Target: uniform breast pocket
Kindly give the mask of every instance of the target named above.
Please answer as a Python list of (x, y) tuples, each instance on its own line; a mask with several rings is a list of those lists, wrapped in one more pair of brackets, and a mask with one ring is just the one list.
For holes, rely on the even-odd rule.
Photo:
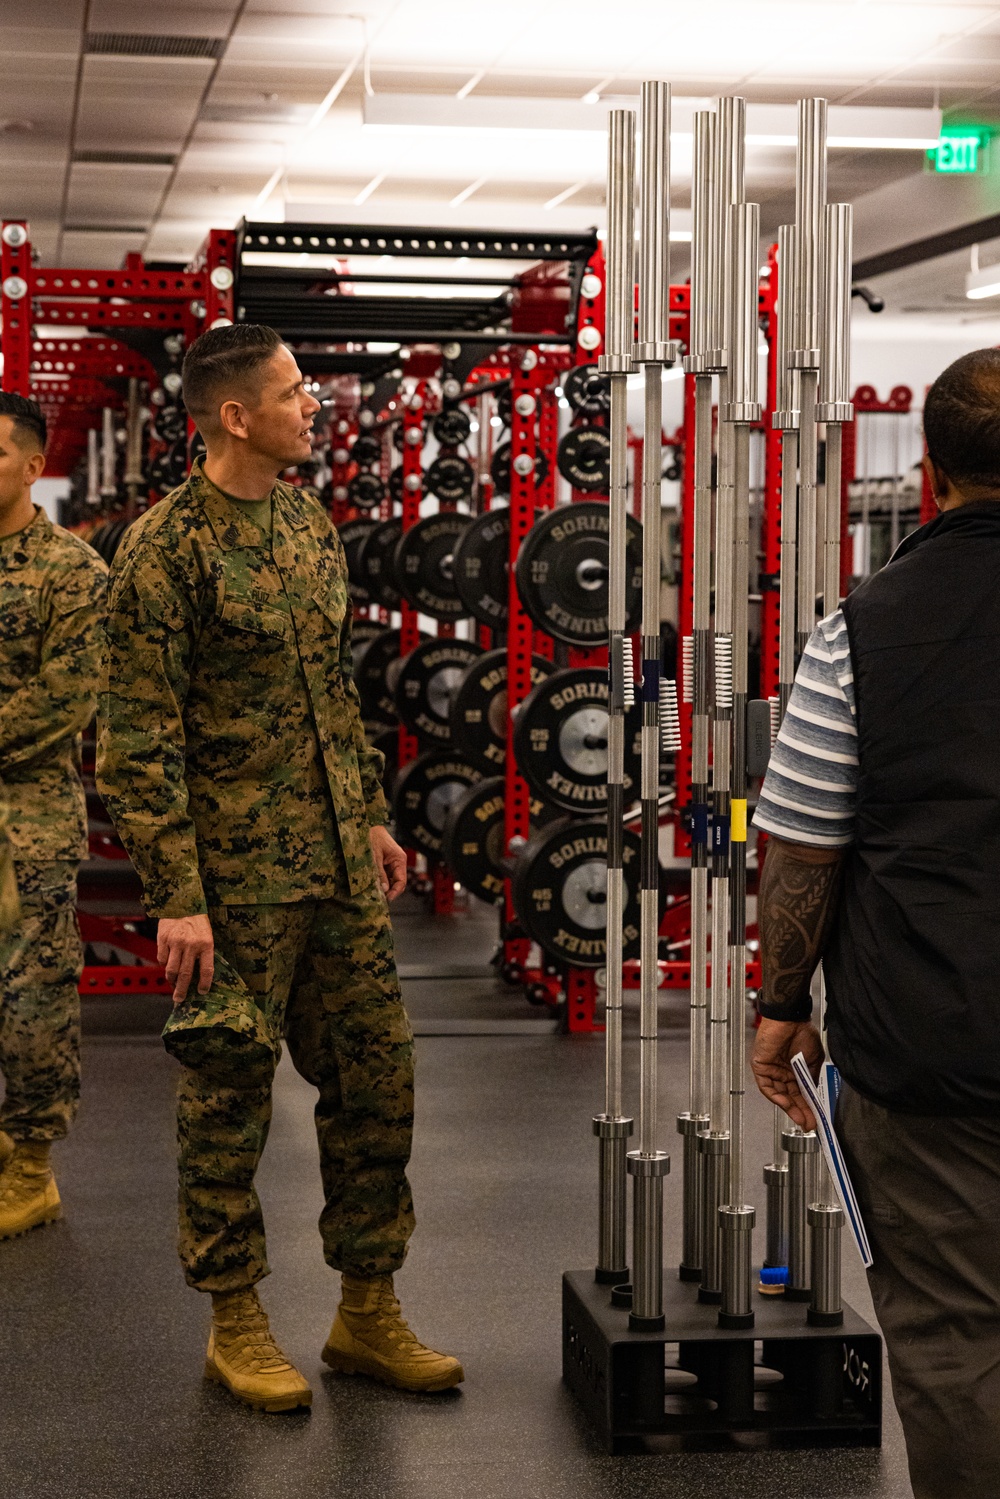
[(328, 623), (327, 628), (332, 625), (338, 639), (347, 613), (348, 595), (346, 585), (338, 575), (327, 580), (313, 595), (313, 601)]
[(254, 641), (247, 636), (283, 642), (289, 633), (289, 619), (283, 612), (276, 608), (249, 600), (227, 597), (223, 604), (221, 615), (222, 623), (227, 626), (234, 642), (252, 647)]
[(0, 680), (5, 679), (11, 685), (37, 672), (40, 658), (41, 628), (35, 611), (27, 601), (19, 598), (0, 600)]
[(290, 618), (280, 610), (253, 600), (227, 596), (213, 629), (203, 639), (211, 655), (214, 671), (219, 679), (220, 690), (245, 691), (255, 684), (271, 686), (278, 681), (286, 683), (295, 670), (292, 664), (293, 639)]
[(329, 677), (339, 675), (341, 639), (348, 607), (347, 589), (340, 577), (332, 577), (323, 581), (310, 597), (309, 604), (296, 618), (300, 647), (304, 657)]

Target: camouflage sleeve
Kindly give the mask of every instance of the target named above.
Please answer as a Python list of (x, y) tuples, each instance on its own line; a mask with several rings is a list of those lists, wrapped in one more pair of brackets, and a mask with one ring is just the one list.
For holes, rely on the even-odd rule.
[(8, 963), (12, 950), (10, 939), (18, 927), (21, 919), (20, 903), (12, 847), (8, 833), (9, 807), (5, 791), (0, 790), (0, 963)]
[(172, 577), (158, 548), (140, 545), (113, 571), (106, 629), (105, 666), (98, 715), (97, 786), (143, 884), (147, 912), (154, 917), (175, 917), (205, 913), (207, 909), (200, 873), (194, 824), (189, 812), (185, 770), (185, 740), (183, 714), (197, 624), (197, 604), (185, 588)]
[(78, 734), (89, 724), (95, 712), (100, 669), (107, 572), (103, 563), (96, 555), (57, 577), (55, 586), (43, 592), (43, 607), (45, 614), (38, 672), (7, 697), (0, 708), (0, 772), (4, 773), (46, 755), (61, 742)]
[[(382, 752), (369, 745), (366, 739), (361, 714), (360, 698), (353, 677), (353, 663), (350, 626), (351, 605), (348, 601), (347, 612), (341, 634), (340, 655), (341, 674), (344, 684), (351, 730), (358, 761), (363, 795), (370, 825), (385, 825), (388, 821), (388, 809), (382, 785), (385, 758)], [(338, 536), (341, 564), (346, 580), (346, 559)]]

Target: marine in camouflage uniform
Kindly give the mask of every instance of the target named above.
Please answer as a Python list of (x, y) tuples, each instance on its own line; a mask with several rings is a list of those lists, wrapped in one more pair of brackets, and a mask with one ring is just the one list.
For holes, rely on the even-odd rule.
[(86, 805), (80, 774), (80, 735), (95, 711), (100, 665), (107, 567), (91, 548), (38, 511), (26, 528), (0, 540), (0, 773), (9, 810), (8, 835), (20, 905), (20, 921), (0, 960), (0, 1066), (5, 1082), (0, 1128), (15, 1141), (49, 1142), (65, 1136), (76, 1113), (80, 1088), (78, 985), (84, 960), (75, 912), (77, 863), (87, 852)]
[[(211, 1023), (216, 1047), (182, 1070), (178, 1092), (181, 1258), (189, 1285), (219, 1294), (252, 1285), (268, 1272), (261, 1210), (253, 1184), (271, 1118), (271, 1082), (283, 1037), (298, 1071), (319, 1089), (316, 1116), (325, 1199), (320, 1225), (327, 1263), (360, 1278), (392, 1274), (402, 1263), (414, 1221), (406, 1170), (413, 1130), (412, 1036), (399, 993), (386, 900), (377, 879), (368, 830), (388, 817), (380, 782), (383, 757), (366, 744), (352, 672), (346, 566), (340, 539), (318, 502), (282, 482), (260, 506), (232, 500), (215, 487), (196, 464), (188, 481), (129, 528), (113, 565), (99, 729), (98, 786), (141, 878), (150, 916), (209, 915), (216, 944), (216, 977), (208, 997), (192, 995), (175, 1010), (174, 1023)], [(252, 1014), (263, 1043), (249, 1056), (237, 1043)]]

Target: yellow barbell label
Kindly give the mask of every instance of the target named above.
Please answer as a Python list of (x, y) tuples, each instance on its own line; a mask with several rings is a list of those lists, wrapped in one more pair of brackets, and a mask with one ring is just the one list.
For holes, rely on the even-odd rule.
[(734, 799), (731, 803), (731, 841), (745, 843), (747, 839), (747, 801), (743, 799)]

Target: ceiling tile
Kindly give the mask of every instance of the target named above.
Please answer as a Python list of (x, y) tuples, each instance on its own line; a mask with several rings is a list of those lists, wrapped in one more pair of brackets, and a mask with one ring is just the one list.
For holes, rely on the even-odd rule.
[(86, 59), (76, 145), (84, 149), (112, 148), (125, 142), (133, 149), (150, 149), (159, 144), (179, 148), (191, 125), (203, 92), (208, 70), (204, 65), (164, 60), (106, 58)]
[(174, 93), (197, 100), (209, 79), (213, 65), (210, 59), (168, 58), (133, 56), (88, 55), (84, 61), (83, 80), (85, 92), (96, 91), (127, 98), (141, 93), (150, 98), (150, 108), (158, 109)]
[(115, 269), (121, 266), (127, 253), (140, 251), (144, 235), (105, 232), (95, 233), (76, 233), (69, 231), (63, 234), (61, 265), (100, 269)]
[(164, 4), (159, 0), (153, 6), (145, 0), (92, 0), (88, 23), (88, 31), (183, 36), (225, 36), (229, 30), (236, 8), (235, 3), (212, 3), (197, 6)]
[(67, 224), (148, 225), (170, 175), (169, 168), (112, 166), (88, 164), (74, 164), (71, 171), (67, 215)]
[(47, 166), (35, 165), (29, 168), (6, 169), (0, 178), (0, 217), (7, 218), (27, 217), (33, 222), (51, 217), (53, 202), (58, 203), (61, 196), (63, 164), (54, 162)]

